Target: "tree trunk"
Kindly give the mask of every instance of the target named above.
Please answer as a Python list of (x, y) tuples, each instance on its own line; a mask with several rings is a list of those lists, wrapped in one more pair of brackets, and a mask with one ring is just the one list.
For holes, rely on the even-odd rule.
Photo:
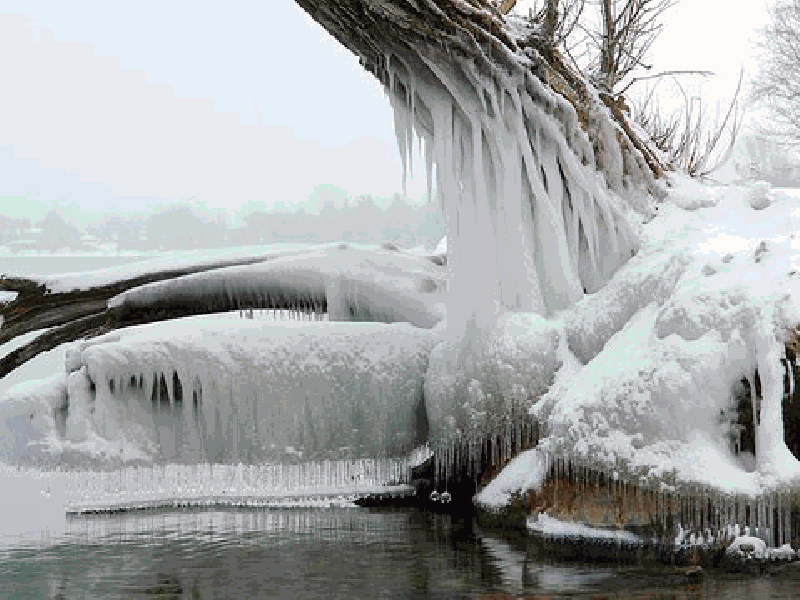
[[(460, 337), (495, 323), (497, 311), (514, 310), (550, 314), (579, 300), (585, 291), (597, 290), (638, 248), (627, 207), (649, 217), (653, 208), (645, 192), (657, 193), (656, 179), (662, 167), (643, 141), (638, 139), (621, 111), (608, 109), (587, 81), (568, 67), (553, 46), (543, 40), (542, 31), (510, 29), (493, 2), (485, 0), (295, 0), (303, 9), (360, 59), (362, 65), (383, 83), (393, 105), (400, 153), (406, 161), (415, 133), (424, 143), (429, 175), (436, 164), (436, 187), (444, 210), (448, 236), (448, 262), (451, 272), (448, 323)], [(606, 185), (598, 186), (597, 171)], [(558, 5), (548, 4), (551, 16)]]
[(554, 45), (556, 30), (558, 22), (558, 8), (559, 0), (547, 0), (545, 15), (543, 26), (543, 37), (552, 44)]
[(615, 83), (615, 45), (614, 41), (616, 33), (614, 23), (615, 19), (614, 12), (614, 0), (600, 0), (603, 30), (602, 33), (601, 64), (601, 69), (602, 79), (607, 91), (612, 93)]

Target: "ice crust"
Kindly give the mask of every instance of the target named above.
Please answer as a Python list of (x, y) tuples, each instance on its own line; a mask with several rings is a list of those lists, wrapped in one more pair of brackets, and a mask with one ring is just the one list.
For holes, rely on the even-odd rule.
[(222, 268), (136, 287), (109, 300), (109, 308), (144, 310), (155, 305), (175, 305), (198, 304), (214, 310), (273, 305), (306, 313), (326, 313), (331, 321), (362, 321), (407, 322), (429, 329), (443, 319), (445, 314), (442, 293), (446, 286), (447, 273), (445, 269), (424, 258), (392, 250), (355, 248), (344, 244), (340, 246), (293, 252), (287, 256), (252, 265)]
[[(25, 436), (6, 437), (3, 460), (13, 460), (34, 443), (45, 444), (47, 453), (69, 452), (100, 460), (176, 462), (233, 462), (296, 457), (337, 456), (337, 452), (362, 456), (403, 455), (425, 436), (417, 429), (417, 409), (422, 400), (423, 379), (436, 333), (404, 324), (300, 322), (261, 322), (226, 316), (181, 319), (165, 323), (134, 327), (76, 344), (67, 352), (65, 372), (38, 391), (34, 402), (32, 391), (13, 388), (0, 403), (6, 429), (17, 431), (21, 417), (13, 407), (41, 406), (42, 421), (30, 420), (35, 431), (24, 430)], [(60, 426), (46, 421), (46, 413), (57, 397), (67, 411)]]

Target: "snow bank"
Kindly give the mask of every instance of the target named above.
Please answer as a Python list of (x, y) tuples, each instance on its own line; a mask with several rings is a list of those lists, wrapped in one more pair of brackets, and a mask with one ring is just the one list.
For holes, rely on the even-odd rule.
[(0, 304), (4, 304), (9, 303), (15, 300), (18, 294), (17, 292), (0, 290)]
[(409, 322), (421, 327), (432, 327), (445, 317), (440, 291), (445, 288), (447, 270), (424, 258), (390, 250), (357, 248), (346, 245), (334, 247), (307, 251), (252, 265), (222, 268), (149, 284), (129, 290), (109, 300), (109, 308), (142, 310), (149, 307), (199, 304), (211, 310), (228, 310), (251, 306), (290, 308), (302, 312), (327, 313), (332, 321), (358, 321)]
[[(565, 360), (551, 387), (532, 408), (532, 414), (545, 423), (548, 434), (542, 445), (547, 451), (574, 453), (599, 465), (614, 466), (645, 476), (707, 483), (721, 490), (754, 494), (777, 485), (800, 481), (800, 463), (790, 454), (784, 440), (781, 411), (784, 371), (780, 363), (788, 329), (800, 321), (800, 283), (795, 276), (800, 247), (789, 231), (798, 211), (788, 198), (779, 198), (757, 212), (748, 204), (744, 187), (715, 187), (683, 182), (659, 209), (658, 216), (644, 227), (639, 254), (617, 272), (605, 287), (557, 315), (565, 330), (569, 353), (579, 360)], [(730, 430), (735, 391), (744, 377), (753, 385), (757, 367), (762, 389), (761, 421), (756, 430), (756, 467), (731, 451)], [(692, 206), (684, 200), (691, 191)]]

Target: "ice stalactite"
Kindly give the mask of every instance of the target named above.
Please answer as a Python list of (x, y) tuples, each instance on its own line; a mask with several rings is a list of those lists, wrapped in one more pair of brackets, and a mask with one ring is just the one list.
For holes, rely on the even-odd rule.
[(291, 461), (319, 458), (401, 456), (427, 437), (427, 428), (420, 426), (418, 412), (423, 399), (423, 379), (436, 333), (405, 324), (387, 325), (373, 323), (243, 322), (234, 318), (207, 324), (200, 332), (192, 319), (153, 326), (136, 327), (79, 344), (68, 352), (64, 432), (59, 433), (53, 424), (50, 440), (37, 440), (56, 453), (62, 445), (75, 455), (102, 462), (135, 460), (191, 463), (214, 462)]
[(597, 290), (630, 256), (638, 241), (621, 208), (623, 203), (594, 168), (591, 144), (582, 132), (573, 108), (546, 88), (529, 71), (486, 73), (468, 59), (435, 60), (423, 55), (389, 54), (384, 63), (385, 78), (395, 117), (395, 126), (404, 168), (410, 167), (411, 142), (414, 131), (424, 144), (428, 177), (436, 181), (437, 193), (444, 210), (448, 235), (448, 264), (450, 271), (448, 325), (462, 335), (472, 322), (479, 329), (492, 326), (498, 314), (507, 310), (549, 314), (574, 304), (587, 291)]
[(790, 472), (800, 476), (800, 462), (793, 456), (786, 443), (784, 432), (783, 398), (784, 394), (784, 375), (782, 371), (781, 360), (783, 353), (782, 345), (776, 338), (774, 332), (764, 323), (755, 333), (755, 355), (761, 383), (761, 393), (762, 399), (758, 418), (754, 409), (756, 440), (756, 459), (760, 469), (765, 472), (772, 471), (787, 476)]

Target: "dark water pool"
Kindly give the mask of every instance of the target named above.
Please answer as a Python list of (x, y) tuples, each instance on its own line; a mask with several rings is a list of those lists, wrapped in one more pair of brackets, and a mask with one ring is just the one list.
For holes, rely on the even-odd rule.
[(0, 547), (0, 596), (6, 598), (503, 598), (507, 597), (668, 598), (800, 598), (800, 568), (792, 565), (777, 574), (740, 576), (709, 573), (697, 581), (690, 581), (682, 570), (659, 566), (597, 565), (549, 561), (539, 542), (482, 529), (472, 520), (415, 511), (380, 511), (364, 509), (295, 509), (260, 511), (163, 513), (70, 519), (65, 535)]

